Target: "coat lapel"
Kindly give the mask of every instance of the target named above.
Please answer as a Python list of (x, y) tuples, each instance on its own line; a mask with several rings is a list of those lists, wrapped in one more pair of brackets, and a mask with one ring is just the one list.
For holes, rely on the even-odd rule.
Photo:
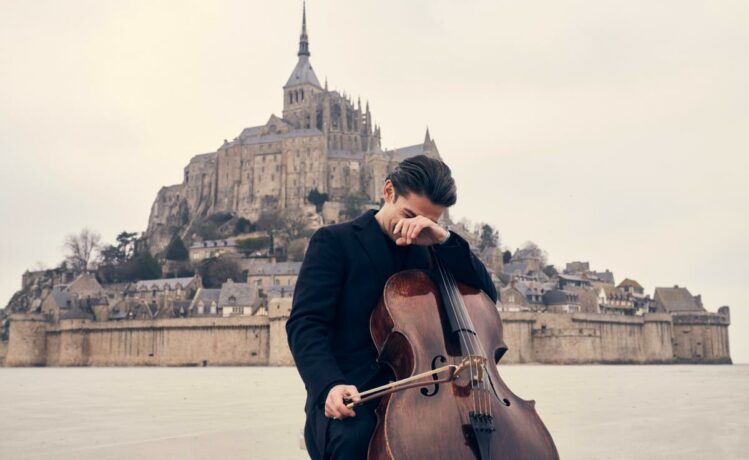
[(374, 216), (377, 211), (371, 208), (352, 222), (356, 230), (355, 234), (370, 260), (372, 267), (376, 273), (381, 286), (383, 286), (394, 270), (394, 263), (388, 247), (383, 232)]

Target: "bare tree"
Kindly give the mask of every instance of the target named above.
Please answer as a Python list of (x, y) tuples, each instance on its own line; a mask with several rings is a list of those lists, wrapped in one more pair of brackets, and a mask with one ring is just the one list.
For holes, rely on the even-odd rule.
[(548, 264), (548, 255), (546, 251), (542, 249), (535, 243), (531, 241), (526, 241), (522, 247), (521, 251), (525, 257), (531, 257), (540, 259), (542, 268)]
[(281, 214), (281, 228), (279, 228), (282, 237), (289, 241), (305, 236), (308, 232), (309, 224), (309, 219), (301, 210), (288, 209)]
[(67, 250), (66, 259), (73, 270), (80, 273), (89, 269), (94, 259), (94, 255), (101, 248), (101, 235), (97, 232), (84, 228), (77, 234), (68, 235), (65, 240), (64, 247)]

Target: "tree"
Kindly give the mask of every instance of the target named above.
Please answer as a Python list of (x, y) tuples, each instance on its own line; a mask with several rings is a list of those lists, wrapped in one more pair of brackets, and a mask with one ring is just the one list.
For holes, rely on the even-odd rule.
[(323, 193), (319, 192), (317, 188), (313, 188), (308, 194), (307, 201), (315, 205), (317, 213), (321, 212), (324, 203), (330, 199), (327, 193)]
[(369, 201), (369, 197), (365, 194), (361, 192), (354, 192), (348, 193), (343, 197), (344, 208), (342, 213), (345, 219), (352, 219), (358, 217), (363, 211), (364, 205)]
[(281, 221), (281, 216), (279, 212), (275, 210), (270, 211), (265, 211), (261, 213), (256, 223), (257, 230), (267, 232), (276, 230), (281, 227), (280, 219)]
[(527, 241), (521, 248), (521, 252), (524, 258), (534, 258), (540, 260), (542, 266), (547, 265), (547, 255), (546, 251), (542, 250), (537, 244), (531, 241)]
[(135, 251), (135, 243), (137, 239), (137, 232), (132, 232), (122, 231), (116, 238), (118, 243), (117, 247), (120, 251), (122, 260), (125, 260), (133, 256)]
[(266, 212), (262, 213), (257, 221), (257, 226), (258, 230), (275, 233), (288, 241), (304, 236), (308, 236), (309, 232), (309, 219), (298, 209), (287, 209), (280, 213), (277, 211)]
[(216, 258), (209, 258), (202, 260), (198, 268), (198, 272), (202, 279), (203, 285), (207, 288), (220, 288), (223, 283), (230, 279), (236, 282), (244, 282), (242, 273), (237, 264), (231, 260)]
[(510, 262), (512, 257), (512, 255), (511, 251), (507, 250), (506, 249), (503, 253), (503, 263), (506, 264)]
[(283, 211), (279, 222), (280, 227), (276, 229), (278, 234), (287, 241), (293, 240), (303, 236), (307, 236), (309, 227), (309, 219), (299, 210), (287, 209)]
[(241, 216), (236, 222), (233, 234), (236, 235), (252, 232), (256, 229), (256, 225), (252, 223), (247, 219)]
[(155, 279), (161, 278), (162, 274), (162, 270), (160, 265), (157, 260), (153, 257), (149, 251), (144, 251), (129, 260), (126, 265), (128, 270), (126, 270), (128, 281)]
[(94, 259), (95, 252), (100, 248), (101, 237), (99, 233), (92, 231), (88, 228), (84, 228), (77, 234), (68, 235), (65, 240), (64, 246), (67, 251), (66, 259), (70, 265), (73, 271), (80, 273), (89, 269)]
[(303, 238), (290, 241), (287, 246), (287, 257), (289, 261), (296, 261), (298, 262), (303, 260), (305, 252), (306, 240)]
[(189, 252), (185, 245), (183, 241), (179, 236), (175, 236), (171, 241), (168, 246), (166, 250), (166, 256), (165, 256), (167, 260), (182, 261), (187, 260), (189, 256)]
[(494, 229), (491, 225), (485, 223), (481, 225), (479, 245), (479, 249), (482, 251), (487, 248), (494, 248), (498, 247), (499, 241), (499, 235), (498, 231)]
[(235, 240), (240, 252), (252, 254), (258, 251), (266, 250), (266, 253), (270, 246), (271, 241), (269, 236), (262, 236), (258, 237), (252, 237)]

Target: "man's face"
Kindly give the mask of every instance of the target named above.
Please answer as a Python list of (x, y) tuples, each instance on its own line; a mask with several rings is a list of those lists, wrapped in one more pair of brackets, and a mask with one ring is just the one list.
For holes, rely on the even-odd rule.
[(428, 218), (435, 222), (438, 222), (446, 207), (432, 203), (427, 197), (413, 192), (406, 195), (398, 195), (397, 200), (395, 197), (395, 191), (390, 180), (386, 180), (383, 197), (384, 201), (381, 211), (386, 228), (386, 234), (394, 241), (400, 237), (393, 234), (393, 230), (398, 221), (403, 218), (411, 218), (420, 215)]

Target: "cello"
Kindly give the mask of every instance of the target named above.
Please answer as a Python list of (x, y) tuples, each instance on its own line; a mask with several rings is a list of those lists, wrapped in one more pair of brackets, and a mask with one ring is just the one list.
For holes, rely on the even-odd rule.
[(381, 297), (370, 318), (370, 332), (378, 352), (378, 361), (391, 367), (397, 380), (388, 384), (359, 393), (361, 399), (347, 404), (350, 408), (381, 396), (376, 412), (378, 421), (368, 447), (368, 459), (475, 459), (484, 460), (507, 459), (558, 459), (559, 455), (550, 434), (535, 410), (535, 400), (523, 400), (513, 393), (502, 380), (496, 365), (508, 347), (503, 342), (502, 322), (494, 302), (481, 290), (457, 281), (431, 246), (431, 270), (411, 269), (395, 273), (387, 280)]

